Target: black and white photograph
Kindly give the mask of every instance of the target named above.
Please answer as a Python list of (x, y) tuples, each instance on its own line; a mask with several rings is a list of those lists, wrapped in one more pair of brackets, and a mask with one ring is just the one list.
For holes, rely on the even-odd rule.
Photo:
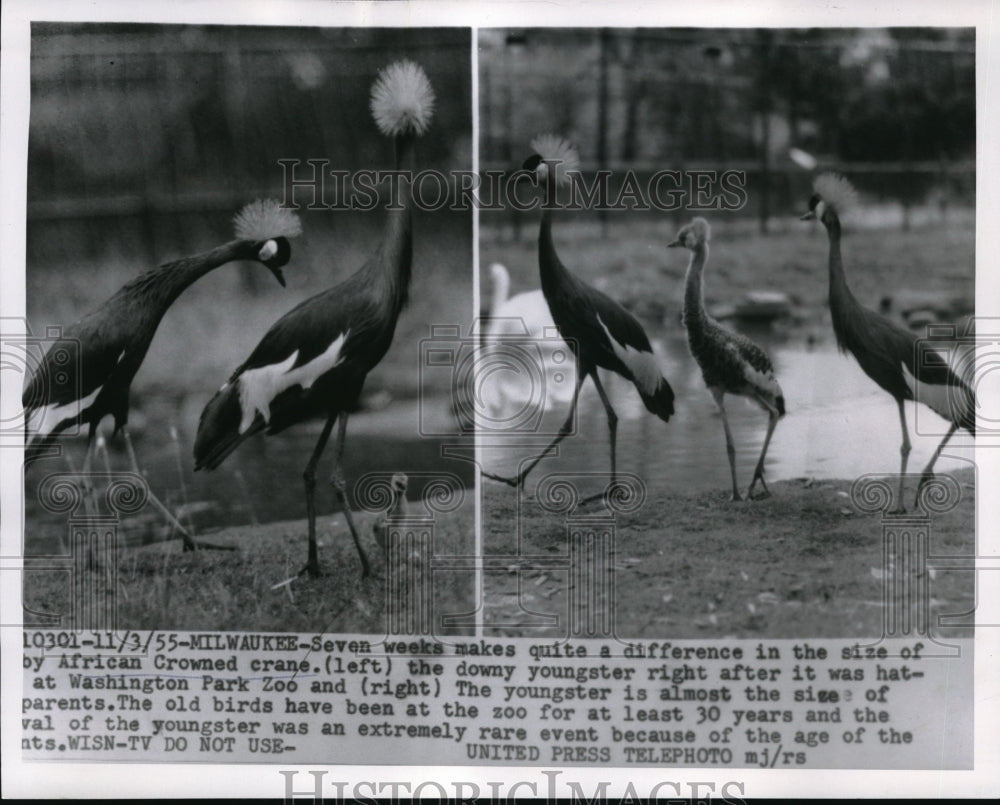
[[(84, 516), (117, 518), (114, 545), (87, 547), (88, 583), (117, 589), (117, 625), (128, 628), (360, 632), (385, 631), (387, 517), (424, 513), (424, 499), (447, 504), (432, 511), (437, 551), (468, 555), (473, 551), (472, 463), (443, 459), (439, 446), (454, 428), (447, 382), (420, 370), (421, 344), (433, 325), (468, 321), (472, 307), (472, 210), (415, 211), (408, 181), (388, 182), (390, 173), (471, 169), (471, 49), (469, 29), (356, 29), (33, 23), (25, 301), (29, 331), (40, 336), (26, 355), (33, 373), (26, 387), (25, 553), (41, 557), (76, 552), (72, 523)], [(37, 625), (65, 625), (58, 615), (69, 611), (65, 574), (41, 561), (24, 578), (25, 606)], [(438, 579), (438, 605), (456, 613), (472, 610), (471, 578)], [(423, 422), (438, 423), (435, 437), (422, 432)]]
[(744, 801), (764, 796), (997, 796), (1000, 706), (990, 661), (998, 651), (996, 480), (997, 253), (998, 36), (994, 0), (906, 4), (711, 1), (701, 4), (262, 0), (136, 6), (119, 1), (8, 0), (0, 29), (0, 566), (3, 793), (26, 798), (262, 797), (321, 802), (399, 800)]
[[(521, 209), (481, 211), (480, 260), (492, 420), (483, 489), (483, 551), (539, 556), (539, 567), (516, 581), (496, 573), (484, 621), (501, 634), (566, 634), (567, 618), (546, 622), (537, 613), (587, 605), (574, 591), (573, 570), (550, 561), (552, 553), (566, 556), (571, 519), (614, 514), (614, 531), (599, 549), (615, 585), (594, 584), (611, 615), (599, 628), (618, 637), (880, 636), (883, 632), (882, 580), (896, 571), (883, 560), (879, 514), (934, 513), (933, 551), (971, 555), (975, 546), (974, 362), (976, 174), (975, 31), (967, 28), (707, 29), (513, 29), (479, 31), (481, 170), (524, 170)], [(933, 580), (931, 616), (965, 613), (974, 607), (974, 582), (969, 574), (942, 574)], [(517, 362), (518, 338), (531, 343)]]

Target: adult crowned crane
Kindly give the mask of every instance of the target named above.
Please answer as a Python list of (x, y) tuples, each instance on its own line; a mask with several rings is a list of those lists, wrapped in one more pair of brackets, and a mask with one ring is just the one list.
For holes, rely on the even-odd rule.
[(808, 212), (802, 216), (803, 221), (818, 218), (827, 230), (829, 242), (829, 301), (834, 332), (839, 350), (852, 353), (865, 373), (896, 400), (902, 434), (900, 478), (896, 512), (903, 512), (903, 483), (911, 447), (903, 402), (914, 399), (927, 405), (950, 423), (949, 429), (924, 470), (918, 489), (933, 477), (933, 467), (944, 446), (960, 426), (975, 436), (975, 394), (968, 384), (953, 372), (943, 357), (930, 350), (918, 350), (917, 335), (858, 302), (847, 285), (841, 254), (841, 225), (839, 216), (856, 202), (856, 192), (847, 180), (837, 174), (824, 174), (816, 178)]
[[(84, 478), (89, 471), (97, 426), (107, 415), (114, 417), (114, 435), (121, 431), (137, 474), (138, 468), (127, 427), (130, 386), (143, 361), (164, 314), (186, 288), (212, 270), (235, 260), (255, 260), (268, 268), (282, 286), (286, 284), (281, 270), (292, 254), (288, 240), (302, 233), (298, 217), (270, 199), (250, 203), (234, 217), (235, 239), (212, 250), (171, 262), (140, 275), (87, 315), (64, 330), (59, 349), (50, 349), (22, 394), (26, 426), (26, 462), (42, 455), (57, 436), (71, 426), (89, 425), (88, 442), (83, 468)], [(186, 551), (200, 547), (150, 490), (149, 498), (181, 533)]]
[(611, 474), (614, 483), (616, 472), (616, 438), (617, 416), (596, 371), (599, 367), (610, 370), (632, 382), (648, 410), (666, 422), (674, 412), (672, 388), (663, 376), (648, 338), (638, 320), (614, 300), (581, 280), (568, 270), (557, 255), (552, 234), (552, 208), (558, 187), (568, 185), (574, 172), (578, 171), (579, 159), (576, 149), (557, 135), (540, 135), (532, 141), (533, 154), (523, 163), (523, 169), (533, 171), (544, 187), (546, 202), (542, 208), (538, 254), (542, 290), (553, 319), (562, 337), (576, 354), (578, 372), (568, 417), (553, 441), (513, 479), (486, 473), (487, 477), (520, 487), (528, 474), (571, 430), (581, 387), (587, 377), (591, 377), (606, 411), (609, 431)]
[(769, 414), (768, 427), (759, 460), (747, 495), (752, 498), (758, 480), (762, 484), (765, 496), (769, 494), (763, 475), (766, 453), (778, 419), (785, 414), (784, 398), (768, 356), (751, 340), (722, 326), (706, 312), (703, 299), (703, 271), (708, 259), (710, 234), (709, 223), (702, 218), (697, 218), (681, 229), (669, 247), (684, 247), (692, 252), (686, 276), (683, 321), (687, 332), (690, 351), (702, 371), (703, 378), (722, 415), (732, 482), (732, 501), (741, 500), (736, 478), (735, 449), (724, 405), (725, 393), (745, 396), (759, 404)]
[[(393, 200), (378, 248), (357, 272), (340, 284), (301, 303), (274, 324), (250, 355), (207, 405), (202, 414), (195, 445), (196, 469), (215, 469), (241, 443), (262, 430), (271, 436), (307, 419), (325, 417), (325, 423), (304, 472), (308, 530), (308, 561), (302, 571), (314, 577), (321, 575), (315, 529), (315, 470), (335, 423), (339, 421), (332, 483), (362, 563), (362, 577), (370, 575), (370, 566), (352, 518), (341, 467), (349, 411), (357, 401), (367, 374), (380, 362), (390, 346), (400, 312), (407, 300), (412, 254), (410, 177), (404, 171), (398, 184), (403, 199)], [(421, 66), (402, 60), (383, 69), (372, 87), (370, 108), (380, 132), (394, 139), (396, 169), (410, 168), (414, 141), (429, 127), (434, 105), (434, 92)]]

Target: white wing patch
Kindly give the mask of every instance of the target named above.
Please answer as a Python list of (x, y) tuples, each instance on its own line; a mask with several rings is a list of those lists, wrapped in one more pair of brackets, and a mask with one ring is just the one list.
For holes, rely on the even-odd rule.
[(350, 331), (348, 330), (335, 339), (325, 351), (306, 364), (292, 370), (299, 353), (297, 349), (283, 362), (245, 371), (237, 380), (242, 416), (239, 432), (244, 433), (253, 422), (258, 412), (269, 422), (270, 404), (278, 394), (298, 384), (307, 391), (318, 378), (344, 361), (341, 352)]
[(783, 396), (780, 386), (772, 373), (765, 373), (755, 369), (749, 362), (743, 360), (743, 376), (749, 384), (767, 396), (776, 397)]
[(964, 405), (968, 405), (967, 395), (961, 387), (952, 389), (948, 384), (929, 384), (916, 379), (905, 363), (901, 363), (905, 380), (915, 400), (926, 405), (950, 422), (956, 422), (959, 418), (960, 408)]
[(33, 440), (47, 436), (63, 421), (69, 418), (75, 418), (83, 413), (93, 404), (103, 387), (99, 387), (82, 399), (72, 401), (61, 405), (54, 403), (27, 411), (26, 431), (30, 444)]
[(651, 352), (637, 350), (629, 345), (624, 345), (616, 341), (598, 314), (597, 319), (604, 331), (615, 354), (629, 369), (635, 379), (635, 383), (642, 393), (648, 396), (655, 394), (662, 378), (662, 374), (655, 355)]

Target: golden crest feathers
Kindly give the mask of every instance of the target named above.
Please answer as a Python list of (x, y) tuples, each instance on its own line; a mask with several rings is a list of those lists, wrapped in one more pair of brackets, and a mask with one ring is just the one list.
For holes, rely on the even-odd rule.
[(710, 240), (711, 228), (707, 220), (701, 217), (695, 217), (689, 225), (691, 230), (699, 240), (706, 242)]
[(845, 177), (835, 173), (824, 173), (816, 178), (813, 186), (815, 191), (827, 206), (839, 213), (843, 213), (850, 210), (857, 205), (858, 197), (857, 191)]
[(293, 238), (301, 234), (302, 229), (300, 219), (293, 211), (283, 208), (275, 198), (258, 199), (246, 205), (235, 215), (233, 220), (236, 237), (241, 240), (262, 241), (277, 237)]
[(578, 150), (567, 140), (559, 135), (551, 134), (542, 134), (535, 137), (531, 143), (531, 147), (542, 159), (544, 163), (553, 163), (556, 167), (556, 180), (558, 184), (567, 184), (570, 180), (570, 174), (579, 172), (580, 163)]
[(402, 60), (389, 65), (380, 71), (371, 89), (370, 108), (376, 124), (382, 133), (388, 136), (395, 136), (406, 133), (421, 135), (428, 129), (433, 115), (435, 100), (434, 92), (425, 72), (421, 66), (409, 60)]

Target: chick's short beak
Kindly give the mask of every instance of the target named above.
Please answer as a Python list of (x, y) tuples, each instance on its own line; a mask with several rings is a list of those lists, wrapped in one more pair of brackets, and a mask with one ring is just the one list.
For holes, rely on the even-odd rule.
[(814, 220), (816, 216), (813, 211), (810, 211), (801, 216), (799, 220), (805, 221), (810, 220)]
[(668, 249), (669, 248), (679, 247), (683, 244), (678, 240), (674, 240), (674, 241), (667, 244)]

